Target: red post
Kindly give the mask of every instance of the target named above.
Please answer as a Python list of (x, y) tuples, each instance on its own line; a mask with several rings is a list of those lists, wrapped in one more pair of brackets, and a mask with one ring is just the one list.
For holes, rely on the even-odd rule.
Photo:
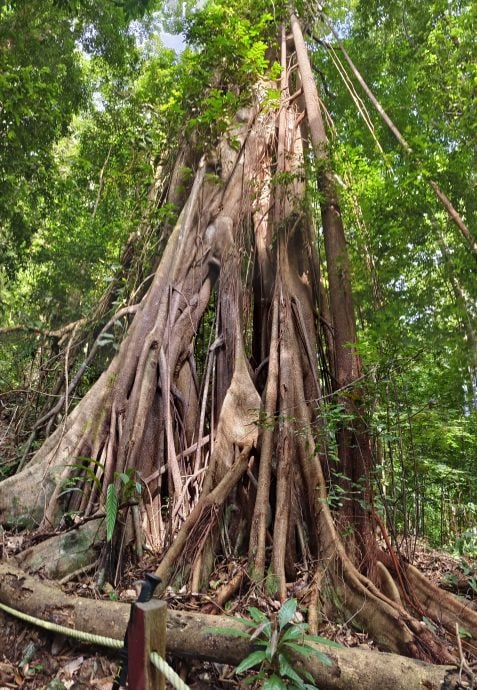
[(147, 602), (133, 604), (132, 616), (128, 633), (128, 686), (130, 690), (165, 690), (166, 686), (164, 677), (150, 661), (150, 653), (154, 651), (164, 658), (166, 649), (166, 631), (167, 605), (164, 601), (153, 599)]

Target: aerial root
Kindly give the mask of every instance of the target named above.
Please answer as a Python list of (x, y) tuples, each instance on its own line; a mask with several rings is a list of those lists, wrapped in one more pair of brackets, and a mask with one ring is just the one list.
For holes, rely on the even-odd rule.
[(256, 496), (250, 532), (249, 545), (249, 571), (253, 579), (257, 581), (263, 580), (265, 569), (265, 556), (267, 524), (271, 517), (270, 500), (270, 489), (272, 470), (272, 458), (275, 429), (274, 424), (278, 394), (279, 355), (278, 335), (279, 313), (279, 304), (278, 293), (274, 298), (268, 373), (265, 396), (264, 415), (265, 424), (262, 431), (260, 461)]
[(237, 570), (227, 582), (218, 590), (214, 599), (211, 603), (206, 605), (203, 609), (203, 613), (214, 613), (223, 610), (224, 605), (233, 597), (240, 588), (246, 576), (246, 571), (242, 566), (238, 566)]
[(162, 587), (166, 587), (175, 571), (193, 531), (201, 526), (205, 514), (212, 515), (213, 511), (217, 511), (222, 507), (230, 493), (247, 469), (252, 446), (247, 446), (241, 452), (237, 460), (214, 489), (200, 499), (182, 525), (173, 542), (170, 546), (155, 573), (162, 579)]

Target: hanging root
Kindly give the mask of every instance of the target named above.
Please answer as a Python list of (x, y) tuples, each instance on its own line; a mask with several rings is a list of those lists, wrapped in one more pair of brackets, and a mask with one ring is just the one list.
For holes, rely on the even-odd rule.
[(246, 471), (249, 461), (251, 446), (247, 446), (241, 452), (237, 460), (217, 486), (199, 501), (185, 521), (165, 555), (156, 571), (156, 575), (162, 579), (161, 587), (167, 586), (175, 570), (189, 539), (195, 530), (202, 522), (205, 516), (210, 519), (211, 514), (217, 512), (223, 505), (232, 490)]

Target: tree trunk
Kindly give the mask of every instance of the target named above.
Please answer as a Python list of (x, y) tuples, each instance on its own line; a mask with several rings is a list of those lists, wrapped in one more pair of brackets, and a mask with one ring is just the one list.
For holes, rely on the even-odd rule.
[[(321, 113), (319, 96), (313, 75), (300, 25), (295, 15), (291, 12), (291, 22), (304, 95), (311, 142), (318, 164), (318, 186), (321, 193), (321, 211), (324, 236), (334, 341), (334, 384), (338, 394), (336, 399), (345, 412), (345, 419), (339, 432), (338, 438), (340, 465), (338, 483), (348, 496), (358, 489), (363, 496), (364, 502), (370, 504), (370, 489), (367, 481), (371, 468), (371, 450), (368, 436), (363, 421), (365, 416), (362, 407), (362, 392), (358, 384), (362, 373), (361, 360), (354, 348), (356, 341), (356, 326), (352, 293), (350, 265), (339, 201), (328, 154), (328, 142)], [(349, 548), (356, 548), (355, 560), (366, 564), (366, 569), (372, 569), (374, 540), (368, 510), (362, 508), (362, 503), (345, 500), (341, 511), (340, 520), (343, 531), (350, 528), (354, 530)]]

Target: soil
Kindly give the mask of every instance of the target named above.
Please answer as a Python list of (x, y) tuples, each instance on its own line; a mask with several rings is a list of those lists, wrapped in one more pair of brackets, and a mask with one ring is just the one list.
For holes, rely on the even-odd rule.
[(82, 690), (88, 688), (96, 688), (104, 690), (110, 690), (117, 665), (113, 655), (105, 656), (91, 647), (72, 646), (69, 640), (61, 636), (38, 630), (0, 612), (0, 688), (22, 688), (22, 690), (33, 690), (37, 688), (47, 688), (51, 690)]

